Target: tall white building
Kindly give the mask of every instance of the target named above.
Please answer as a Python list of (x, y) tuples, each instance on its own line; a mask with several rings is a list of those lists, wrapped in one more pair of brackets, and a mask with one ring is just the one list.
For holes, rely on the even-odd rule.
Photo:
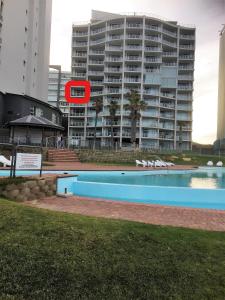
[(52, 0), (0, 0), (1, 5), (0, 12), (0, 91), (21, 94), (25, 94), (41, 100), (47, 101), (48, 89), (48, 74), (50, 43), (51, 17)]
[[(62, 112), (64, 116), (68, 116), (69, 109), (67, 101), (65, 99), (65, 84), (69, 81), (71, 80), (71, 72), (65, 71), (61, 71), (60, 79), (60, 83), (59, 82), (59, 72), (52, 69), (49, 70), (48, 87), (48, 103), (59, 108)], [(60, 84), (60, 85), (59, 103), (57, 103), (58, 99), (58, 84)]]
[[(181, 149), (189, 150), (192, 146), (192, 106), (195, 42), (195, 27), (181, 26), (176, 22), (162, 20), (142, 15), (117, 15), (93, 10), (91, 22), (85, 25), (73, 25), (72, 38), (72, 78), (76, 80), (86, 79), (91, 81), (91, 103), (85, 106), (71, 106), (69, 116), (69, 137), (73, 139), (77, 138), (84, 141), (92, 141), (94, 134), (94, 119), (95, 113), (92, 106), (94, 98), (103, 98), (103, 110), (100, 115), (97, 127), (97, 139), (104, 145), (110, 144), (111, 134), (110, 130), (109, 105), (111, 100), (117, 100), (120, 107), (114, 125), (114, 139), (122, 146), (130, 142), (131, 126), (128, 112), (124, 110), (124, 106), (128, 101), (125, 96), (128, 91), (135, 89), (140, 93), (140, 97), (147, 103), (147, 109), (142, 113), (136, 136), (139, 147), (166, 150), (171, 149)], [(77, 95), (83, 95), (79, 91)]]

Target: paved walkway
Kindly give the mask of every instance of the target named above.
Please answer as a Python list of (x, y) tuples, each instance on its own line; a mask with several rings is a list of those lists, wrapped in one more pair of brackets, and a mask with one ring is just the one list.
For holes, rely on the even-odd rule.
[(225, 211), (185, 208), (154, 205), (140, 204), (124, 202), (103, 200), (104, 199), (97, 199), (74, 196), (67, 198), (55, 197), (57, 196), (34, 201), (27, 201), (26, 204), (35, 207), (43, 208), (58, 211), (80, 214), (88, 216), (105, 217), (105, 218), (129, 220), (151, 224), (164, 225), (203, 229), (214, 231), (225, 231)]
[[(133, 166), (113, 165), (89, 163), (73, 162), (57, 162), (53, 164), (55, 165), (45, 166), (42, 168), (45, 170), (100, 170), (143, 170), (167, 169), (165, 167), (161, 168), (147, 168)], [(186, 169), (190, 169), (194, 168), (192, 166), (182, 165), (176, 165), (178, 166), (174, 166), (167, 168), (170, 169), (181, 170)]]

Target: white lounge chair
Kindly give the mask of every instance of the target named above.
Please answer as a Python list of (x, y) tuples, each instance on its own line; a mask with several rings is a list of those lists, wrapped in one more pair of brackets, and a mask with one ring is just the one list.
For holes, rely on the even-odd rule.
[(154, 166), (157, 167), (164, 167), (165, 166), (161, 161), (157, 160), (154, 162)]
[(222, 167), (223, 166), (223, 162), (222, 161), (218, 161), (216, 165), (218, 167)]
[(152, 166), (150, 165), (149, 165), (148, 161), (142, 160), (142, 162), (145, 166), (150, 167)]
[(154, 166), (154, 162), (150, 161), (147, 161), (148, 165), (148, 167), (153, 167)]
[(6, 158), (2, 155), (0, 155), (0, 163), (3, 164), (4, 167), (9, 166), (11, 166), (11, 161)]
[(213, 162), (212, 161), (208, 161), (207, 164), (207, 166), (211, 166), (209, 167), (213, 166)]
[(135, 160), (136, 164), (136, 166), (140, 166), (138, 165), (145, 167), (147, 167), (147, 164), (142, 162), (138, 160)]

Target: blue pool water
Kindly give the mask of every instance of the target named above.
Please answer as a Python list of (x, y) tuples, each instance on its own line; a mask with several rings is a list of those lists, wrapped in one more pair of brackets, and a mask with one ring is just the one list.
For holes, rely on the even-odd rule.
[[(166, 205), (216, 209), (225, 210), (225, 168), (199, 168), (199, 169), (188, 171), (167, 171), (169, 170), (151, 171), (65, 171), (72, 175), (79, 175), (76, 177), (71, 177), (58, 179), (57, 189), (59, 193), (64, 193), (65, 189), (73, 194), (82, 196), (103, 198), (107, 199), (142, 203)], [(39, 172), (27, 171), (19, 171), (17, 175), (31, 175)], [(64, 173), (64, 171), (46, 171), (45, 173)], [(4, 171), (0, 171), (0, 176), (7, 176), (8, 172)]]

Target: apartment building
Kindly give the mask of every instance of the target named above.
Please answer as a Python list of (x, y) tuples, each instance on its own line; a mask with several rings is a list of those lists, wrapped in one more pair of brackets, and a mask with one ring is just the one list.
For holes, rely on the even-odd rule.
[(219, 64), (219, 69), (218, 98), (218, 122), (217, 135), (217, 139), (225, 139), (225, 25), (224, 25), (220, 33), (220, 45)]
[(42, 100), (47, 101), (48, 89), (48, 73), (49, 59), (50, 41), (51, 15), (52, 0), (22, 0), (18, 1), (12, 0), (0, 0), (0, 91), (7, 93), (24, 94)]
[[(124, 105), (128, 103), (126, 93), (133, 89), (138, 91), (142, 100), (146, 101), (147, 109), (141, 113), (141, 117), (136, 131), (137, 143), (140, 148), (167, 150), (177, 149), (188, 150), (192, 149), (192, 109), (195, 42), (195, 28), (191, 26), (183, 26), (174, 21), (166, 21), (143, 15), (117, 15), (93, 10), (91, 22), (87, 24), (73, 25), (72, 32), (72, 80), (89, 80), (91, 84), (91, 100), (89, 104), (69, 107), (69, 140), (79, 139), (85, 143), (92, 142), (94, 135), (94, 125), (95, 113), (92, 102), (97, 98), (103, 99), (103, 109), (99, 116), (97, 127), (97, 142), (103, 145), (110, 145), (111, 133), (110, 129), (109, 106), (111, 100), (117, 100), (119, 107), (114, 124), (114, 139), (121, 148), (130, 143), (131, 129), (131, 122), (129, 118), (129, 112), (124, 109)], [(83, 96), (82, 91), (76, 90), (75, 96)]]
[[(71, 72), (65, 71), (61, 71), (59, 77), (59, 72), (52, 69), (49, 70), (48, 87), (48, 103), (60, 109), (65, 117), (69, 117), (68, 116), (69, 109), (68, 104), (65, 99), (65, 91), (64, 93), (66, 83), (71, 80)], [(60, 103), (57, 103), (58, 97), (58, 84), (60, 85), (59, 102)]]

